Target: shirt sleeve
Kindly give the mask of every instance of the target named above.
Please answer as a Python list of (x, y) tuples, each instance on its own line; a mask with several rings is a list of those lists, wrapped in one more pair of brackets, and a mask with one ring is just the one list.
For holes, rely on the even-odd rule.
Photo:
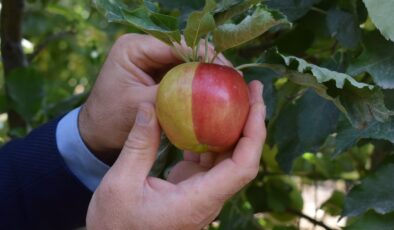
[(77, 108), (70, 112), (59, 121), (56, 131), (56, 140), (59, 151), (70, 171), (90, 190), (94, 192), (107, 171), (109, 170), (109, 166), (98, 159), (93, 155), (84, 143), (79, 132), (78, 123), (78, 115), (81, 108)]

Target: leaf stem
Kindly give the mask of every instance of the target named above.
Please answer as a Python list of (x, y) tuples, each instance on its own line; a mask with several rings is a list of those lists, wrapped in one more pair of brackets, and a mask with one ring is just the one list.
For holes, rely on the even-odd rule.
[(208, 45), (209, 47), (208, 41), (210, 34), (211, 33), (208, 33), (205, 38), (205, 51), (204, 62), (207, 63), (208, 63), (209, 59), (208, 54)]
[(194, 47), (194, 53), (193, 58), (194, 60), (192, 61), (200, 61), (199, 58), (199, 51), (201, 39), (199, 39), (198, 43), (197, 41), (197, 45), (198, 46)]
[(188, 57), (175, 45), (172, 46), (172, 47), (175, 52), (186, 62), (189, 62), (190, 61)]
[(274, 64), (260, 63), (247, 63), (249, 64), (244, 64), (237, 67), (235, 68), (240, 71), (241, 70), (247, 68), (253, 68), (257, 67), (264, 68), (268, 68), (275, 71), (276, 72), (283, 74), (286, 72), (286, 68), (281, 65)]
[(319, 8), (315, 7), (313, 7), (309, 8), (313, 11), (320, 13), (324, 15), (327, 15), (327, 12)]
[(215, 53), (213, 57), (210, 61), (210, 63), (213, 63), (218, 56), (219, 54), (219, 52), (215, 51)]

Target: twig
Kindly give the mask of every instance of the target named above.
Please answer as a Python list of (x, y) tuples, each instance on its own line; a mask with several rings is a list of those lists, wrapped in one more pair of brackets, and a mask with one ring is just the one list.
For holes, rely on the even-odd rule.
[(40, 43), (36, 46), (38, 47), (34, 49), (33, 53), (31, 53), (28, 57), (29, 62), (30, 62), (42, 52), (50, 43), (61, 39), (67, 36), (76, 34), (76, 32), (74, 29), (70, 29), (72, 30), (63, 31), (52, 35), (46, 38)]
[(290, 209), (291, 210), (287, 210), (291, 213), (307, 220), (313, 224), (321, 227), (325, 229), (326, 230), (334, 230), (328, 226), (324, 223), (313, 218), (308, 216), (305, 214), (301, 212), (296, 210)]
[(320, 13), (324, 15), (327, 15), (327, 12), (319, 8), (315, 7), (313, 7), (309, 8), (313, 11)]

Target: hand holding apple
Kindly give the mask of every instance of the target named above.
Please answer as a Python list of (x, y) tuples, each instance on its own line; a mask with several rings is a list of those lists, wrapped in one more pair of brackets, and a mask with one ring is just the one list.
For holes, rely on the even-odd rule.
[(223, 154), (209, 154), (196, 155), (189, 153), (185, 153), (185, 159), (176, 165), (169, 176), (169, 182), (156, 178), (148, 176), (151, 167), (155, 160), (160, 138), (160, 130), (153, 106), (145, 103), (140, 106), (135, 124), (118, 159), (106, 175), (93, 197), (89, 206), (87, 218), (87, 229), (154, 229), (195, 230), (200, 229), (209, 224), (219, 213), (224, 203), (228, 199), (256, 176), (258, 172), (262, 149), (266, 134), (264, 119), (265, 115), (265, 107), (261, 96), (262, 92), (262, 84), (254, 80), (249, 86), (250, 95), (249, 100), (250, 111), (240, 139), (236, 145), (234, 151)]
[[(158, 84), (161, 78), (169, 69), (182, 62), (176, 51), (171, 47), (151, 36), (136, 34), (128, 34), (120, 37), (116, 42), (110, 52), (102, 68), (90, 95), (87, 101), (82, 108), (79, 117), (79, 129), (82, 137), (85, 143), (99, 159), (109, 164), (113, 163), (117, 157), (134, 123), (137, 109), (139, 104), (144, 102), (155, 103)], [(215, 63), (223, 65), (232, 65), (220, 54)], [(215, 54), (212, 46), (208, 46), (208, 56), (211, 57)], [(189, 50), (184, 44), (177, 50), (184, 50), (186, 54)], [(202, 57), (205, 53), (205, 47), (201, 46), (199, 52)]]

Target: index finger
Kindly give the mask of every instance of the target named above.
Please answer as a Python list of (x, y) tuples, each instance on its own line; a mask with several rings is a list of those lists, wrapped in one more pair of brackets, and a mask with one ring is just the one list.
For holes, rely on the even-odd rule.
[[(164, 67), (173, 66), (183, 62), (180, 52), (186, 54), (191, 54), (192, 52), (191, 48), (187, 46), (184, 39), (182, 38), (181, 44), (174, 44), (175, 48), (149, 35), (135, 34), (126, 34), (119, 38), (118, 43), (121, 49), (116, 49), (122, 52), (127, 51), (127, 53), (129, 60), (144, 71), (148, 73), (156, 69), (161, 69)], [(232, 64), (221, 54), (215, 59), (215, 63), (223, 65), (232, 66)], [(215, 50), (212, 44), (209, 43), (207, 49), (208, 56), (210, 61), (215, 55)], [(203, 41), (198, 48), (198, 55), (202, 58), (205, 54), (205, 46)]]
[(223, 199), (227, 199), (241, 189), (246, 184), (252, 180), (258, 173), (261, 154), (266, 134), (265, 121), (265, 108), (262, 97), (262, 91), (259, 89), (262, 87), (261, 83), (255, 82), (250, 83), (250, 102), (251, 106), (248, 118), (243, 131), (243, 136), (238, 143), (231, 158), (224, 160), (209, 171), (206, 174), (202, 183), (205, 184), (201, 187), (207, 189), (204, 191), (214, 197), (222, 197)]

